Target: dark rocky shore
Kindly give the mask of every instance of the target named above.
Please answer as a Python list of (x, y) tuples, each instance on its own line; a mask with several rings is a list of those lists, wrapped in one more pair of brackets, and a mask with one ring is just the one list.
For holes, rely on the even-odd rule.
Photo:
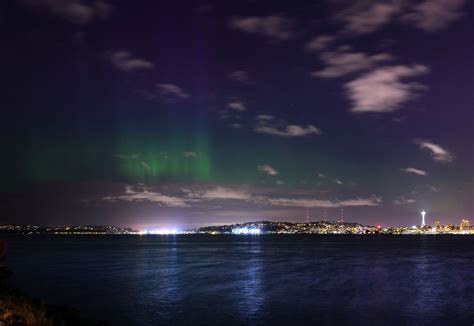
[(87, 325), (108, 325), (107, 323), (90, 321), (82, 318), (79, 311), (67, 306), (53, 305), (47, 304), (38, 299), (32, 298), (26, 293), (10, 285), (7, 279), (13, 274), (7, 270), (4, 264), (6, 255), (6, 242), (0, 239), (0, 326), (26, 325), (31, 326), (50, 326)]

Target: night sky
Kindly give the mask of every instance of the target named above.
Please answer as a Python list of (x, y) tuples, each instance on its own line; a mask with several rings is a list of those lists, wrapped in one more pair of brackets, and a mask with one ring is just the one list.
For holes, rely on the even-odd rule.
[(474, 2), (461, 0), (381, 1), (332, 0), (310, 1), (153, 1), (19, 0), (2, 2), (0, 13), (2, 114), (0, 118), (2, 155), (0, 163), (1, 223), (33, 223), (43, 225), (106, 224), (139, 228), (160, 227), (190, 228), (199, 226), (261, 220), (306, 221), (307, 208), (312, 220), (327, 219), (339, 220), (343, 208), (344, 220), (366, 224), (403, 225), (421, 224), (420, 210), (427, 210), (427, 225), (439, 217), (443, 225), (474, 216)]

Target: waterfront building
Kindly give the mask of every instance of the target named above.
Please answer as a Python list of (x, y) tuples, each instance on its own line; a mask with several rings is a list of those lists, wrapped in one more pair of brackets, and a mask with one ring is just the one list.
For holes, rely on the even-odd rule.
[(440, 221), (441, 220), (437, 219), (435, 221), (435, 228), (436, 232), (440, 232), (441, 230), (441, 226)]
[(466, 219), (462, 219), (461, 221), (460, 228), (461, 231), (465, 231), (470, 229), (470, 221)]

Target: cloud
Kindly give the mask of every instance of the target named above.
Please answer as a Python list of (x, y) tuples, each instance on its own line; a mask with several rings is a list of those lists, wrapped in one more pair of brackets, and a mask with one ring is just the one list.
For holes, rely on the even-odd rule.
[(260, 35), (277, 40), (287, 40), (294, 37), (293, 27), (293, 23), (289, 20), (283, 17), (275, 15), (260, 17), (255, 16), (243, 17), (234, 17), (230, 19), (229, 23), (232, 28), (238, 30), (251, 34)]
[(320, 178), (326, 178), (326, 175), (322, 173), (318, 173), (317, 176)]
[(324, 208), (333, 208), (353, 206), (378, 206), (382, 201), (380, 197), (373, 197), (371, 198), (361, 198), (351, 199), (339, 201), (328, 200), (312, 199), (293, 199), (285, 198), (267, 199), (267, 203), (271, 205), (289, 207), (298, 207), (317, 208), (315, 207)]
[(314, 52), (322, 50), (326, 48), (337, 39), (335, 37), (327, 35), (321, 35), (314, 38), (305, 45), (306, 50)]
[(336, 19), (344, 24), (344, 31), (351, 34), (364, 34), (372, 32), (389, 23), (402, 9), (402, 1), (385, 1), (381, 2), (371, 1), (349, 1), (350, 6), (336, 15)]
[(423, 30), (431, 32), (439, 30), (443, 28), (453, 21), (462, 16), (462, 13), (459, 11), (466, 1), (462, 0), (426, 0), (413, 6), (411, 11), (402, 16), (402, 19), (406, 22), (411, 24)]
[(140, 59), (133, 56), (129, 51), (125, 50), (118, 50), (111, 55), (110, 60), (113, 65), (119, 69), (126, 72), (138, 70), (149, 70), (154, 68), (154, 64), (144, 59)]
[(352, 34), (364, 34), (376, 31), (393, 21), (401, 22), (409, 24), (417, 28), (430, 32), (439, 30), (445, 27), (450, 23), (460, 18), (463, 14), (460, 10), (466, 2), (465, 0), (424, 0), (414, 1), (392, 0), (375, 1), (355, 0), (341, 1), (348, 4), (345, 8), (340, 11), (335, 15), (335, 19), (344, 25), (342, 32)]
[(145, 187), (140, 191), (135, 191), (131, 186), (127, 186), (123, 195), (113, 196), (107, 196), (102, 198), (102, 200), (113, 202), (117, 201), (138, 202), (150, 202), (158, 204), (159, 206), (176, 207), (190, 207), (182, 198), (171, 196), (164, 195), (160, 193), (156, 192), (150, 191)]
[(429, 152), (429, 153), (433, 159), (434, 160), (443, 163), (448, 163), (453, 161), (454, 160), (454, 156), (448, 151), (440, 146), (440, 145), (433, 143), (429, 141), (419, 140), (415, 140), (414, 143), (418, 145), (421, 150)]
[[(281, 179), (275, 178), (272, 187), (260, 187), (250, 186), (240, 187), (221, 185), (190, 184), (184, 188), (179, 184), (172, 184), (162, 185), (161, 190), (154, 188), (153, 190), (143, 185), (127, 186), (120, 194), (101, 197), (100, 200), (110, 202), (152, 203), (165, 207), (185, 208), (190, 207), (201, 210), (212, 211), (229, 208), (228, 204), (239, 205), (253, 211), (258, 207), (271, 207), (275, 206), (299, 208), (304, 207), (318, 207), (333, 208), (351, 206), (378, 206), (381, 202), (381, 197), (356, 198), (340, 200), (309, 198), (306, 196), (313, 196), (314, 192), (307, 189), (295, 189), (275, 186), (285, 184)], [(268, 165), (260, 165), (259, 170), (273, 176), (278, 175), (277, 171)], [(290, 192), (298, 198), (289, 198), (277, 195)]]
[(151, 100), (151, 101), (160, 99), (169, 102), (174, 102), (178, 100), (182, 100), (191, 97), (188, 93), (178, 86), (173, 84), (157, 84), (151, 89), (145, 89), (137, 90), (136, 93), (140, 95), (147, 100)]
[(246, 108), (243, 102), (239, 101), (235, 100), (237, 101), (233, 101), (227, 104), (227, 108), (229, 108), (233, 110), (241, 112), (246, 110)]
[(227, 125), (232, 128), (242, 128), (242, 122), (241, 124), (242, 118), (241, 113), (247, 110), (246, 106), (243, 102), (238, 99), (234, 98), (229, 102), (227, 103), (225, 108), (217, 111), (220, 119), (227, 121)]
[(277, 121), (273, 116), (269, 115), (258, 115), (255, 119), (257, 120), (257, 124), (253, 131), (260, 133), (274, 135), (284, 137), (302, 137), (314, 134), (318, 135), (323, 134), (321, 130), (313, 125), (308, 125), (304, 127), (297, 125), (286, 125), (286, 121), (282, 120)]
[(334, 179), (334, 182), (340, 185), (344, 184), (343, 183), (342, 181), (338, 179)]
[(102, 19), (107, 18), (111, 11), (112, 7), (108, 2), (102, 1), (96, 1), (68, 0), (22, 0), (21, 3), (29, 8), (34, 10), (47, 12), (49, 15), (58, 17), (66, 21), (79, 25), (86, 25), (97, 19)]
[(183, 156), (186, 157), (191, 158), (195, 158), (197, 157), (197, 153), (196, 152), (188, 151), (187, 152), (183, 152)]
[(266, 173), (266, 174), (271, 176), (275, 176), (279, 174), (279, 172), (274, 169), (274, 168), (269, 165), (258, 165), (257, 167), (259, 171)]
[(351, 111), (356, 113), (373, 112), (390, 112), (398, 110), (401, 104), (411, 99), (416, 95), (413, 93), (423, 87), (420, 84), (412, 82), (411, 83), (403, 82), (402, 79), (416, 76), (428, 73), (429, 69), (425, 66), (421, 65), (406, 66), (402, 65), (396, 66), (388, 66), (379, 68), (360, 77), (346, 84), (345, 87), (348, 97), (352, 100), (353, 104)]
[(255, 119), (258, 121), (269, 120), (270, 120), (274, 119), (274, 117), (270, 115), (257, 115)]
[(416, 200), (414, 199), (402, 197), (401, 198), (395, 199), (393, 202), (394, 204), (399, 205), (406, 205), (411, 204), (416, 202)]
[(238, 82), (245, 83), (249, 83), (251, 80), (248, 72), (243, 70), (238, 70), (230, 73), (228, 77), (233, 81)]
[(429, 174), (425, 171), (418, 169), (410, 167), (402, 169), (401, 169), (403, 172), (415, 174), (422, 176), (425, 176)]
[(168, 97), (170, 99), (185, 99), (190, 97), (190, 95), (183, 90), (183, 89), (178, 86), (174, 84), (158, 84), (154, 86), (158, 89), (160, 96), (164, 97)]
[(326, 66), (324, 69), (312, 73), (314, 77), (331, 78), (340, 77), (352, 73), (368, 69), (372, 67), (377, 63), (392, 59), (391, 55), (384, 53), (369, 56), (367, 54), (360, 52), (354, 52), (334, 51), (332, 52), (325, 52), (321, 54), (321, 59)]
[(237, 129), (242, 127), (242, 124), (238, 123), (231, 123), (228, 125), (232, 128), (233, 128)]
[(236, 190), (220, 186), (217, 186), (216, 188), (203, 191), (195, 193), (190, 196), (197, 197), (207, 199), (228, 199), (243, 200), (247, 200), (251, 198), (250, 194), (240, 190)]
[(128, 155), (124, 154), (117, 154), (113, 155), (117, 158), (122, 159), (137, 159), (140, 155), (140, 153), (137, 153)]
[(140, 161), (140, 165), (146, 170), (150, 170), (151, 169), (150, 165), (146, 162), (142, 161), (141, 163)]
[(264, 125), (260, 125), (255, 128), (255, 132), (260, 133), (274, 135), (284, 137), (302, 137), (314, 134), (314, 135), (318, 135), (323, 134), (321, 130), (313, 125), (308, 125), (304, 127), (296, 125), (289, 125), (281, 129), (277, 127), (273, 126)]

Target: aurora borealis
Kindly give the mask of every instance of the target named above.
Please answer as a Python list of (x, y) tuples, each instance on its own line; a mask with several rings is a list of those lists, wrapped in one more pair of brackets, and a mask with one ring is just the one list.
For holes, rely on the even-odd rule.
[(3, 97), (1, 127), (2, 160), (0, 164), (2, 217), (4, 223), (71, 224), (108, 224), (137, 227), (188, 227), (259, 220), (304, 221), (308, 210), (312, 219), (339, 218), (343, 207), (346, 220), (368, 224), (415, 225), (422, 209), (426, 209), (428, 223), (439, 217), (445, 224), (474, 216), (474, 71), (472, 38), (474, 3), (461, 0), (302, 1), (295, 4), (271, 1), (143, 1), (14, 0), (3, 3), (0, 20), (4, 41), (2, 77)]

